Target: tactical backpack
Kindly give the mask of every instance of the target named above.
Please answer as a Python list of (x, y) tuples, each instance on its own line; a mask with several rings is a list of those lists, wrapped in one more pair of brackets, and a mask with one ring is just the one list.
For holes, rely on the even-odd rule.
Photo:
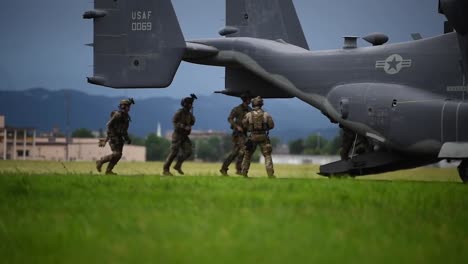
[(266, 131), (267, 129), (267, 113), (263, 111), (253, 110), (255, 111), (250, 112), (249, 120), (250, 128), (251, 131)]

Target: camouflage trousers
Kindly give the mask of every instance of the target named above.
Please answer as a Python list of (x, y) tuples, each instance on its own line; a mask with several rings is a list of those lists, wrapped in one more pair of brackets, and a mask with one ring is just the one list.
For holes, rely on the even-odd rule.
[(340, 155), (342, 160), (346, 160), (350, 158), (350, 155), (359, 155), (365, 153), (367, 153), (373, 151), (373, 147), (372, 145), (366, 137), (354, 134), (351, 131), (343, 129), (342, 136), (342, 146), (340, 151)]
[(354, 134), (350, 131), (348, 130), (342, 129), (342, 141), (340, 153), (340, 156), (342, 160), (348, 160), (349, 158), (350, 152), (353, 146), (353, 145), (355, 138)]
[(177, 157), (177, 162), (174, 168), (181, 169), (183, 162), (191, 156), (192, 152), (192, 143), (188, 136), (184, 135), (181, 135), (174, 133), (173, 134), (171, 145), (170, 152), (165, 162), (163, 167), (164, 171), (168, 171), (174, 159)]
[(242, 163), (242, 175), (247, 176), (250, 166), (252, 156), (258, 145), (260, 148), (261, 152), (263, 155), (265, 159), (265, 166), (267, 174), (270, 177), (274, 177), (274, 171), (272, 159), (272, 146), (268, 137), (265, 136), (263, 140), (252, 140), (252, 147), (251, 149), (247, 149), (245, 150), (245, 154)]
[(110, 172), (118, 162), (121, 159), (123, 150), (124, 140), (120, 137), (111, 137), (109, 141), (109, 145), (112, 151), (112, 154), (105, 156), (100, 159), (100, 162), (103, 164), (109, 162), (108, 166), (107, 167), (106, 172)]
[(245, 147), (246, 135), (242, 134), (233, 134), (232, 139), (233, 148), (229, 155), (226, 158), (222, 165), (221, 170), (226, 171), (228, 170), (231, 163), (236, 159), (236, 173), (240, 174), (242, 171), (242, 163), (245, 152)]

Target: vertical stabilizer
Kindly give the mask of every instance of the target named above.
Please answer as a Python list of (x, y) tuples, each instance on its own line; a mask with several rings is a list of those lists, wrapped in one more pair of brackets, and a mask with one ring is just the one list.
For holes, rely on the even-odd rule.
[(462, 58), (462, 62), (463, 68), (465, 74), (465, 78), (468, 79), (468, 14), (468, 0), (439, 0), (439, 12), (446, 16), (451, 27), (452, 27), (457, 31)]
[(231, 30), (227, 33), (234, 32), (226, 36), (231, 37), (250, 37), (268, 39), (274, 40), (281, 39), (288, 43), (307, 49), (309, 48), (296, 12), (292, 0), (226, 0), (226, 28)]
[(112, 87), (167, 87), (172, 81), (181, 61), (185, 48), (185, 42), (177, 18), (170, 0), (95, 0), (94, 10), (88, 11), (82, 17), (94, 20), (94, 76), (88, 78), (89, 83)]

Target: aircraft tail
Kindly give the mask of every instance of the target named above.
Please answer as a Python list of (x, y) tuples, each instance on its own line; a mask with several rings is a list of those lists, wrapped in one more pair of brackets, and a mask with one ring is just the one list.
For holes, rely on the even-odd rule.
[(292, 0), (226, 0), (226, 27), (220, 33), (229, 37), (250, 37), (268, 39), (274, 40), (281, 39), (288, 43), (307, 49), (309, 48), (306, 40)]
[(86, 19), (94, 19), (94, 73), (94, 77), (88, 77), (88, 82), (99, 85), (117, 88), (143, 88), (147, 87), (160, 88), (170, 85), (179, 66), (186, 47), (185, 41), (172, 5), (171, 0), (95, 0), (94, 10), (88, 11), (82, 17)]
[(464, 0), (439, 0), (439, 12), (446, 16), (451, 27), (452, 27), (457, 31), (462, 58), (462, 63), (464, 70), (465, 75), (465, 79), (468, 79), (468, 16), (465, 14), (468, 14), (468, 1)]

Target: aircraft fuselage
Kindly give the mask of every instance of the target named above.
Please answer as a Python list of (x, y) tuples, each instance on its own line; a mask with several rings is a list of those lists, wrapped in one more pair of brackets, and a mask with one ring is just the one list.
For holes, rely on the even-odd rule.
[(436, 156), (445, 142), (468, 142), (468, 103), (464, 100), (467, 95), (457, 36), (454, 32), (442, 36), (402, 43), (369, 47), (322, 51), (310, 51), (279, 41), (250, 38), (232, 38), (197, 40), (191, 42), (219, 49), (217, 55), (194, 59), (186, 58), (189, 62), (233, 68), (245, 68), (255, 73), (271, 85), (271, 90), (278, 89), (291, 96), (295, 96), (320, 110), (332, 120), (352, 129), (358, 133), (374, 139), (382, 145), (405, 152)]

